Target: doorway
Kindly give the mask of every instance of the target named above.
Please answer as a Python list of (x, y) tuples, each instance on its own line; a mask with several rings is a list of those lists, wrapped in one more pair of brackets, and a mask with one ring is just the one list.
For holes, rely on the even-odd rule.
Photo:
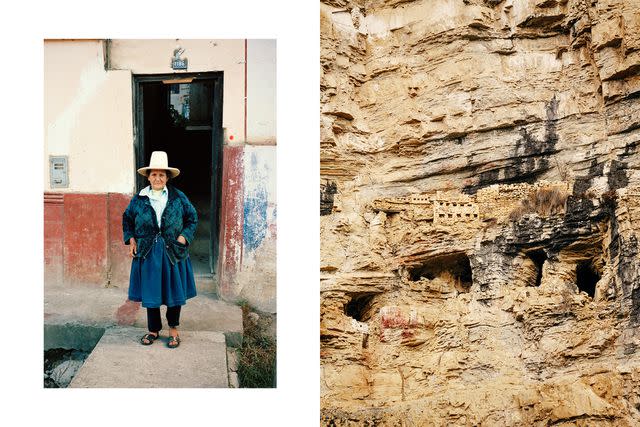
[[(221, 199), (222, 150), (222, 92), (223, 78), (222, 73), (191, 73), (187, 74), (153, 75), (134, 75), (133, 80), (134, 114), (134, 144), (136, 169), (147, 165), (152, 152), (158, 150), (167, 152), (170, 166), (178, 168), (181, 174), (168, 182), (185, 193), (198, 212), (198, 224), (194, 238), (190, 246), (190, 255), (196, 279), (215, 276), (218, 256), (219, 230), (219, 214)], [(136, 192), (149, 185), (146, 178), (136, 173)]]

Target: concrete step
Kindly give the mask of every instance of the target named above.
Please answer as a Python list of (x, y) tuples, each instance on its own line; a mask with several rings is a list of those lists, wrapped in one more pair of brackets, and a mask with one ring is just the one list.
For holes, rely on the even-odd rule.
[(166, 346), (168, 337), (166, 333), (151, 345), (145, 346), (140, 343), (140, 338), (146, 333), (146, 329), (129, 327), (115, 327), (107, 329), (103, 336), (70, 383), (69, 388), (225, 388), (229, 387), (229, 378), (227, 366), (227, 355), (224, 335), (218, 332), (202, 331), (184, 331), (180, 333), (182, 340), (178, 348), (171, 349)]
[[(194, 277), (196, 281), (197, 287), (198, 292), (203, 294), (210, 295), (217, 295), (218, 289), (218, 283), (217, 279), (213, 277), (213, 275), (209, 273), (210, 269), (208, 263), (199, 263), (194, 266)], [(199, 265), (201, 271), (197, 268)]]
[[(64, 288), (47, 286), (44, 292), (44, 324), (76, 324), (108, 328), (116, 325), (146, 328), (147, 324), (146, 309), (142, 308), (139, 303), (127, 302), (127, 289), (78, 286)], [(243, 329), (242, 312), (239, 306), (216, 299), (214, 294), (199, 291), (199, 295), (191, 299), (181, 308), (180, 331), (213, 331), (223, 333), (230, 347), (241, 347)], [(162, 306), (161, 313), (164, 329), (168, 331), (165, 316), (166, 307)]]
[(217, 293), (217, 281), (213, 280), (212, 277), (211, 270), (208, 257), (192, 257), (192, 267), (196, 282), (196, 287), (199, 293), (201, 292), (208, 293)]

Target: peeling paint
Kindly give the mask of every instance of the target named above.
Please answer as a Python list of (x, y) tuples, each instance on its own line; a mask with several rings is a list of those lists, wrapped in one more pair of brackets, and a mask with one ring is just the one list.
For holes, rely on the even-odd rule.
[(265, 147), (245, 147), (243, 160), (244, 164), (243, 175), (243, 207), (242, 242), (243, 248), (241, 264), (235, 278), (236, 294), (264, 312), (276, 312), (276, 174), (276, 149), (273, 145)]
[(268, 204), (266, 191), (260, 187), (254, 194), (245, 199), (244, 206), (244, 219), (243, 241), (246, 250), (253, 251), (258, 248), (267, 233), (267, 210)]
[(270, 233), (271, 227), (275, 222), (275, 147), (246, 147), (244, 162), (244, 199), (243, 250), (246, 255), (257, 250), (264, 240)]
[(241, 179), (243, 171), (243, 147), (233, 147), (225, 146), (223, 150), (222, 204), (221, 209), (221, 254), (219, 262), (220, 280), (220, 292), (223, 297), (233, 297), (234, 277), (239, 268), (242, 252), (242, 198), (243, 192)]

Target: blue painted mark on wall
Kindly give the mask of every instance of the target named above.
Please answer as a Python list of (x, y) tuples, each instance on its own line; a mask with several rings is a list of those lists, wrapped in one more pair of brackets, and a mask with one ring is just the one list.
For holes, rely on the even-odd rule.
[(244, 214), (243, 227), (243, 252), (250, 255), (263, 245), (263, 241), (275, 236), (275, 173), (275, 149), (267, 147), (246, 147), (245, 152), (243, 177), (244, 181), (244, 203), (243, 210)]
[(261, 186), (245, 198), (244, 205), (244, 213), (243, 240), (244, 246), (247, 251), (253, 251), (258, 248), (265, 237), (267, 233), (267, 215), (268, 199), (266, 189)]

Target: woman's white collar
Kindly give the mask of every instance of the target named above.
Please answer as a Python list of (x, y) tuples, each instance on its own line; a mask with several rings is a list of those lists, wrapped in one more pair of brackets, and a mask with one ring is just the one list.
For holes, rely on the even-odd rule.
[[(142, 196), (150, 196), (151, 194), (151, 187), (152, 186), (148, 185), (140, 191), (139, 195)], [(166, 185), (161, 193), (167, 192), (168, 195), (168, 188)]]

